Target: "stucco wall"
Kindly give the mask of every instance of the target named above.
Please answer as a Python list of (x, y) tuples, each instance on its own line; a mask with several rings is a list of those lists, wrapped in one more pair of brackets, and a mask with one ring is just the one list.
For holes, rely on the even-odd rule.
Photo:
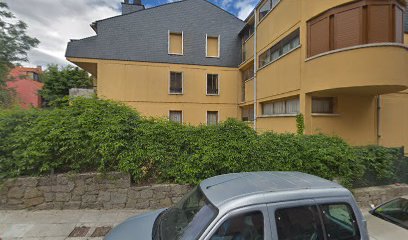
[[(145, 116), (168, 117), (169, 111), (174, 110), (183, 111), (183, 119), (185, 123), (189, 123), (197, 125), (206, 122), (206, 111), (219, 111), (219, 119), (222, 121), (228, 118), (239, 118), (238, 105), (237, 106), (240, 90), (240, 74), (238, 69), (232, 68), (170, 64), (110, 61), (100, 61), (98, 64), (98, 73), (97, 92), (98, 96), (123, 102), (133, 107)], [(177, 95), (169, 94), (169, 80), (171, 71), (183, 73), (183, 94)], [(219, 95), (213, 96), (206, 95), (207, 74), (218, 74), (219, 78)]]

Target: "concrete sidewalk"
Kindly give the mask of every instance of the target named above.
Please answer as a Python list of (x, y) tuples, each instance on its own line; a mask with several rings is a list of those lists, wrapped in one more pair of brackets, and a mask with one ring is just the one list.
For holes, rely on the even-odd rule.
[(0, 240), (22, 239), (33, 240), (46, 239), (64, 240), (62, 239), (73, 240), (83, 240), (87, 239), (92, 240), (101, 239), (110, 229), (126, 219), (134, 215), (140, 214), (148, 210), (143, 211), (139, 210), (54, 210), (28, 211), (21, 210), (17, 211), (0, 211)]

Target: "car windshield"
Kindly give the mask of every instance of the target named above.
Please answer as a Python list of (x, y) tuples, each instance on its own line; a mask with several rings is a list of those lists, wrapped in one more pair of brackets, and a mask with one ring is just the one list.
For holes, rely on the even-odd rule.
[(168, 240), (191, 239), (197, 239), (204, 230), (217, 215), (218, 211), (208, 200), (202, 192), (200, 188), (196, 187), (175, 205), (167, 210), (161, 215), (159, 217), (155, 224), (158, 224), (154, 237), (155, 240), (160, 240), (164, 239)]
[(382, 205), (374, 210), (372, 213), (376, 216), (393, 223), (405, 228), (408, 229), (408, 199), (404, 198), (398, 198)]

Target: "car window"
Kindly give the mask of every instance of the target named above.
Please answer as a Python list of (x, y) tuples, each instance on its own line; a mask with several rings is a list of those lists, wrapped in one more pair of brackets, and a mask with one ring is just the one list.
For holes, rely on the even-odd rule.
[(210, 203), (199, 187), (196, 187), (172, 207), (163, 212), (156, 220), (153, 229), (153, 239), (157, 240), (160, 239), (172, 240), (185, 239), (191, 240), (192, 239), (197, 239), (205, 229), (218, 214), (218, 209)]
[(404, 198), (398, 198), (396, 199), (384, 204), (373, 211), (373, 214), (384, 219), (397, 224), (403, 227), (408, 229), (408, 200)]
[(264, 240), (264, 219), (262, 213), (259, 211), (255, 211), (247, 213), (244, 214), (236, 215), (228, 219), (219, 227), (215, 233), (211, 238), (211, 240)]
[(278, 239), (281, 240), (323, 240), (324, 236), (321, 225), (321, 222), (318, 215), (317, 206), (300, 206), (302, 207), (285, 208), (276, 210), (275, 215), (275, 219), (277, 227)]
[(352, 209), (349, 205), (344, 203), (338, 204), (328, 204), (320, 205), (321, 214), (326, 234), (328, 240), (357, 240), (361, 238), (357, 222), (354, 213)]

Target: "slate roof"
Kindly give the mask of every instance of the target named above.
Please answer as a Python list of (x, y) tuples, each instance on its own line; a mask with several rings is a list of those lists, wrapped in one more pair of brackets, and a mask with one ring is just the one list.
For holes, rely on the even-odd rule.
[[(95, 22), (98, 35), (80, 40), (73, 40), (68, 43), (66, 57), (134, 61), (172, 63), (216, 66), (237, 67), (241, 61), (241, 41), (238, 34), (244, 26), (245, 23), (230, 13), (205, 0), (186, 0), (162, 5), (133, 13), (117, 16)], [(184, 32), (184, 56), (168, 55), (168, 32)], [(213, 36), (220, 35), (221, 41), (220, 58), (206, 58), (206, 34)]]

